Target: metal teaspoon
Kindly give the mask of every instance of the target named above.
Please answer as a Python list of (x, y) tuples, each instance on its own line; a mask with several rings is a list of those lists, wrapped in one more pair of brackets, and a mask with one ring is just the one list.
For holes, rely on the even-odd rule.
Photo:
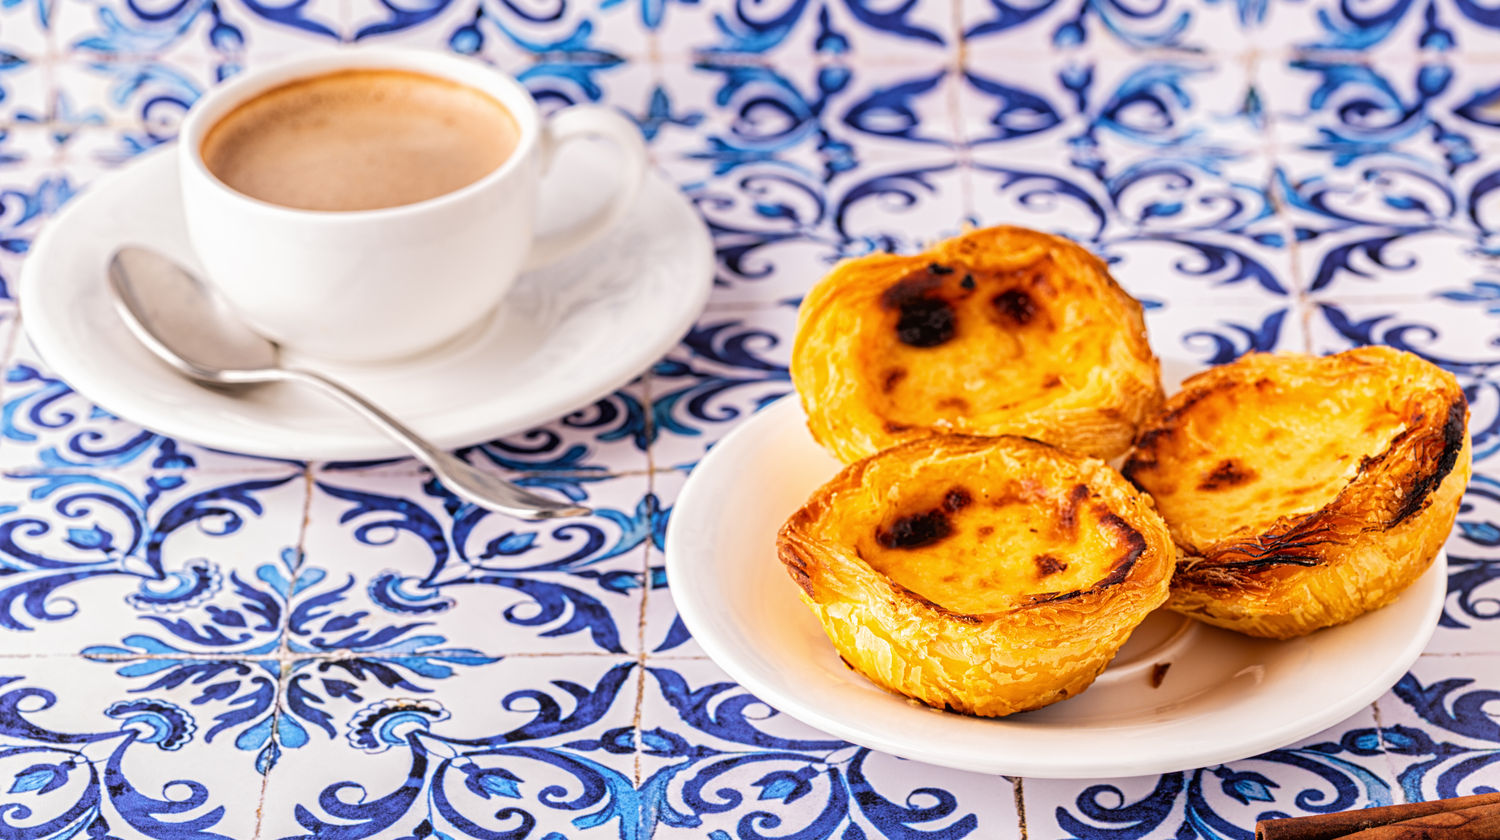
[(315, 386), (334, 396), (406, 446), (456, 496), (490, 510), (525, 519), (538, 520), (590, 514), (590, 508), (543, 497), (490, 474), (484, 473), (424, 440), (421, 436), (347, 387), (316, 372), (281, 366), (278, 345), (253, 331), (213, 288), (164, 255), (140, 247), (123, 247), (112, 256), (108, 272), (120, 315), (137, 338), (158, 357), (193, 380), (218, 386), (249, 386), (287, 380)]

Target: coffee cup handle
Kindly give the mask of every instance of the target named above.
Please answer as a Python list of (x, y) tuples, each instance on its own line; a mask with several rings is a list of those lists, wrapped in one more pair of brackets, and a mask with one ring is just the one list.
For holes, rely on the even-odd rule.
[(606, 206), (591, 216), (564, 230), (540, 235), (533, 240), (523, 270), (530, 270), (553, 263), (591, 241), (620, 220), (634, 204), (648, 166), (646, 147), (642, 134), (634, 122), (614, 110), (605, 107), (584, 105), (562, 109), (548, 120), (541, 139), (543, 159), (550, 169), (556, 149), (569, 141), (582, 138), (609, 140), (620, 152), (619, 187)]

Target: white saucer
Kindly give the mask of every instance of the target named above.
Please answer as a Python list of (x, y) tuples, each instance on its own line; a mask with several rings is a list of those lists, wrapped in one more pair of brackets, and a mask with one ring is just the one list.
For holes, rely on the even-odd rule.
[[(683, 337), (705, 305), (713, 281), (714, 255), (708, 231), (691, 204), (670, 183), (651, 173), (633, 210), (618, 228), (564, 261), (522, 277), (489, 323), (420, 359), (378, 366), (315, 366), (339, 377), (439, 444), (452, 448), (522, 431), (594, 402), (641, 373)], [(197, 386), (170, 370), (136, 342), (116, 314), (105, 284), (105, 267), (112, 250), (126, 243), (151, 246), (197, 269), (184, 229), (175, 156), (168, 148), (147, 155), (94, 184), (45, 228), (24, 265), (19, 292), (22, 321), (41, 357), (68, 383), (110, 412), (154, 430), (219, 449), (272, 457), (329, 460), (375, 459), (404, 455), (404, 450), (344, 408), (306, 387), (275, 385), (229, 396)], [(585, 148), (557, 164), (545, 187), (551, 201), (538, 223), (544, 230), (578, 217), (597, 194), (607, 194), (613, 176)]]
[[(1286, 642), (1256, 640), (1159, 611), (1147, 619), (1097, 682), (1079, 696), (1037, 711), (1000, 719), (982, 719), (933, 710), (878, 688), (843, 664), (776, 557), (774, 535), (784, 520), (841, 467), (810, 438), (799, 403), (793, 396), (759, 412), (715, 446), (693, 472), (675, 505), (665, 541), (668, 582), (682, 619), (701, 648), (730, 675), (767, 704), (838, 738), (910, 759), (973, 771), (1042, 778), (1092, 778), (1162, 773), (1228, 762), (1287, 745), (1325, 729), (1366, 707), (1397, 681), (1426, 646), (1437, 622), (1446, 593), (1446, 557), (1440, 554), (1426, 573), (1394, 604), (1345, 625)], [(1158, 688), (1151, 685), (1156, 663), (1171, 663)]]

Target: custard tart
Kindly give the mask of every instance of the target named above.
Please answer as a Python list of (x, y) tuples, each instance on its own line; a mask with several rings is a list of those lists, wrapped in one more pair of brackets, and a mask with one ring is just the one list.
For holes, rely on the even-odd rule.
[(786, 521), (778, 536), (779, 557), (846, 664), (877, 684), (936, 708), (982, 716), (1001, 716), (1044, 706), (1081, 693), (1106, 666), (1137, 624), (1166, 599), (1175, 553), (1168, 530), (1147, 499), (1102, 462), (1026, 438), (935, 435), (894, 447), (845, 468)]
[(992, 227), (940, 242), (930, 251), (914, 256), (874, 255), (844, 262), (812, 289), (800, 308), (790, 372), (816, 440), (845, 464), (900, 443), (939, 433), (1023, 435), (1095, 457), (1110, 458), (1125, 453), (1144, 420), (1158, 409), (1163, 399), (1158, 363), (1147, 342), (1141, 306), (1114, 282), (1102, 261), (1069, 240), (1018, 227)]
[(1253, 354), (1189, 378), (1123, 465), (1125, 477), (1153, 497), (1183, 555), (1173, 577), (1170, 608), (1206, 622), (1255, 636), (1285, 639), (1348, 621), (1390, 603), (1426, 570), (1450, 533), (1470, 472), (1469, 409), (1454, 376), (1410, 353), (1376, 345), (1325, 357), (1296, 354)]

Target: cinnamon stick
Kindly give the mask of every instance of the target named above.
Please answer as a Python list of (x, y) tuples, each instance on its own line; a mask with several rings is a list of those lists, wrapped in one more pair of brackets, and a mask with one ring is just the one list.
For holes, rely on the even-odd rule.
[(1500, 804), (1488, 804), (1460, 810), (1437, 813), (1383, 826), (1375, 827), (1348, 835), (1342, 840), (1495, 840), (1500, 837)]
[[(1305, 817), (1259, 821), (1256, 827), (1256, 840), (1337, 840), (1358, 832), (1433, 815), (1489, 805), (1500, 805), (1500, 792), (1424, 802), (1412, 803)], [(1485, 840), (1500, 838), (1500, 830), (1487, 835), (1474, 835)]]

